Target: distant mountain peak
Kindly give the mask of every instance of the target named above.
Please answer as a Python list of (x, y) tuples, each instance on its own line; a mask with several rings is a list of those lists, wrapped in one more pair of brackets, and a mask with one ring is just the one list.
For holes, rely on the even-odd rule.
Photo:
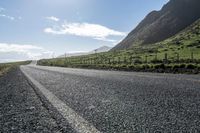
[(106, 52), (110, 50), (112, 48), (107, 46), (103, 46), (101, 47), (96, 49), (91, 52)]
[(74, 53), (70, 53), (63, 55), (62, 55), (57, 58), (62, 58), (66, 56), (66, 57), (79, 56), (92, 54), (97, 53), (107, 52), (112, 49), (112, 47), (104, 46), (101, 47), (96, 49), (95, 49), (89, 52), (80, 52), (76, 53), (78, 52)]

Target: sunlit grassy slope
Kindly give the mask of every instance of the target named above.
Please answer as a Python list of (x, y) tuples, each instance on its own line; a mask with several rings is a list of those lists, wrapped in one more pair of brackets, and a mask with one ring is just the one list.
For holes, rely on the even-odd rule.
[(176, 35), (168, 39), (158, 43), (145, 45), (140, 45), (132, 47), (130, 50), (114, 51), (84, 56), (54, 59), (42, 60), (39, 61), (38, 64), (43, 65), (57, 66), (68, 67), (74, 67), (97, 68), (106, 68), (121, 69), (121, 68), (125, 69), (134, 70), (137, 68), (140, 70), (147, 70), (147, 68), (152, 69), (156, 69), (166, 67), (172, 69), (181, 67), (182, 68), (187, 69), (187, 65), (192, 68), (199, 68), (198, 64), (200, 63), (200, 19), (194, 23), (190, 26)]

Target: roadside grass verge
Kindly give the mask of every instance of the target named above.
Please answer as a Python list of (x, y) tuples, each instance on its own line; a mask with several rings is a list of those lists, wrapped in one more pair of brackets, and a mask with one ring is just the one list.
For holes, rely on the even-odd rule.
[(17, 67), (21, 65), (25, 65), (31, 63), (31, 61), (21, 61), (23, 62), (18, 62), (4, 63), (0, 63), (0, 76), (4, 75), (6, 73), (12, 69)]
[(174, 73), (176, 74), (181, 73), (194, 74), (198, 74), (200, 71), (200, 64), (196, 63), (167, 63), (169, 64), (161, 63), (126, 63), (117, 64), (116, 62), (114, 63), (112, 62), (108, 64), (104, 63), (96, 64), (90, 64), (84, 63), (86, 64), (80, 63), (74, 63), (70, 62), (67, 63), (62, 60), (54, 59), (55, 60), (42, 60), (38, 61), (38, 65), (49, 66), (55, 66), (62, 67), (75, 68), (94, 69), (110, 70), (125, 71), (129, 71), (144, 72), (148, 72), (167, 73)]

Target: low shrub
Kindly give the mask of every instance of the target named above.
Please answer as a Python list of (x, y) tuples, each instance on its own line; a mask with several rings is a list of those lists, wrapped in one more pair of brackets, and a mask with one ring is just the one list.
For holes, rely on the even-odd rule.
[(142, 64), (142, 61), (138, 59), (137, 59), (133, 62), (136, 64)]
[(197, 66), (192, 64), (189, 64), (185, 67), (188, 69), (193, 69), (197, 68)]
[(132, 70), (136, 69), (135, 68), (135, 65), (128, 65), (127, 67)]
[(146, 70), (147, 69), (151, 68), (150, 65), (146, 64), (141, 66), (143, 67), (142, 68)]
[(165, 68), (168, 69), (172, 69), (174, 67), (171, 65), (165, 65)]
[(155, 65), (154, 68), (155, 69), (165, 69), (165, 64), (157, 64), (159, 65)]
[(158, 63), (162, 63), (163, 61), (162, 60), (158, 60), (154, 59), (155, 60), (151, 60), (151, 63), (155, 63), (154, 64)]
[(182, 64), (181, 63), (180, 68), (186, 68), (186, 64)]
[(180, 67), (180, 65), (174, 65), (173, 68), (173, 70), (181, 68)]

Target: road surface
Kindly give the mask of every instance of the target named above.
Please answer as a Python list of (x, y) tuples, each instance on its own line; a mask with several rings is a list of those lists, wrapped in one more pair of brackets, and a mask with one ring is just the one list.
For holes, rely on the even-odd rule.
[(15, 69), (10, 72), (2, 77), (0, 77), (0, 133), (34, 133), (32, 132), (41, 133), (49, 133), (53, 132), (59, 133), (68, 131), (73, 132), (71, 127), (69, 125), (67, 126), (58, 123), (50, 113), (50, 112), (43, 103), (28, 82), (26, 78), (19, 69)]
[(47, 109), (49, 114), (58, 124), (61, 123), (60, 128), (65, 127), (63, 130), (59, 129), (60, 132), (92, 132), (119, 133), (138, 133), (142, 132), (146, 133), (157, 132), (195, 132), (193, 133), (200, 132), (200, 75), (184, 75), (162, 74), (144, 73), (124, 72), (78, 69), (40, 66), (36, 66), (33, 64), (28, 66), (21, 66), (21, 70), (25, 75), (38, 96)]

